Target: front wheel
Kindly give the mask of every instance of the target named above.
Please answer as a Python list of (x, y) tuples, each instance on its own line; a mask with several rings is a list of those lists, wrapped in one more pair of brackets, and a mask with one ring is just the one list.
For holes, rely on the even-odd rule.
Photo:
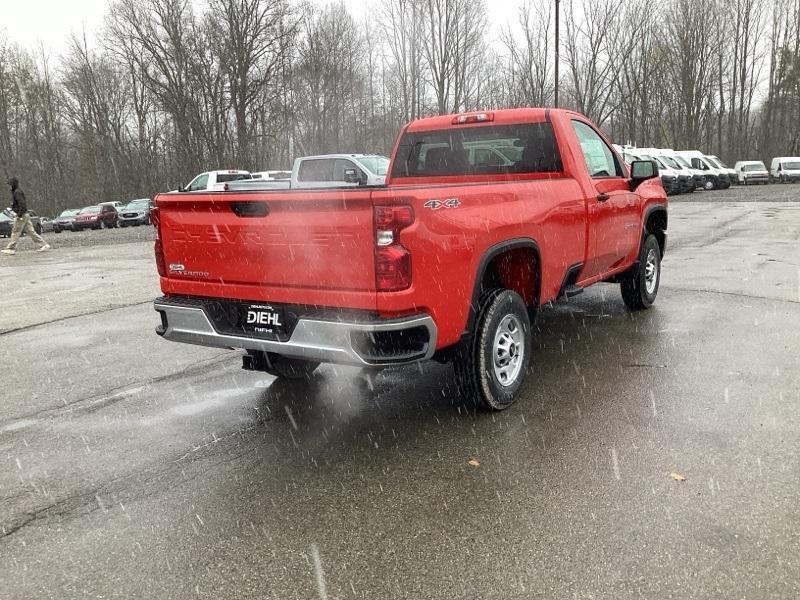
[(655, 301), (660, 283), (661, 261), (661, 254), (658, 242), (654, 235), (648, 234), (641, 246), (637, 262), (625, 275), (621, 281), (621, 291), (623, 299), (627, 307), (632, 310), (640, 310), (649, 308)]
[(454, 361), (454, 368), (459, 389), (465, 398), (475, 402), (480, 408), (499, 411), (507, 408), (513, 404), (520, 390), (531, 361), (531, 328), (527, 308), (519, 294), (510, 290), (493, 290), (483, 296), (476, 321), (476, 328), (471, 337), (464, 342)]
[(707, 190), (712, 190), (716, 188), (715, 183), (711, 178), (707, 178), (704, 184), (704, 189)]

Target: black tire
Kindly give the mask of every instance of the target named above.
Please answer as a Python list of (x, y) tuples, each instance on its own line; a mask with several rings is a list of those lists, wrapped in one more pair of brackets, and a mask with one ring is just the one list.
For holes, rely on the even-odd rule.
[[(631, 310), (641, 310), (649, 308), (655, 301), (660, 283), (661, 263), (661, 254), (657, 239), (651, 234), (647, 234), (641, 246), (637, 262), (623, 277), (620, 283), (622, 296), (627, 307)], [(649, 273), (649, 265), (653, 265), (652, 280)]]
[(42, 231), (42, 225), (37, 223), (34, 227), (34, 231), (39, 235), (41, 235)]
[(269, 356), (272, 367), (264, 370), (269, 374), (279, 378), (294, 380), (308, 379), (319, 366), (319, 362), (310, 361), (299, 359), (289, 358), (274, 354), (269, 354)]
[[(459, 391), (466, 400), (474, 402), (479, 408), (486, 410), (504, 410), (514, 403), (522, 386), (531, 361), (532, 347), (532, 335), (528, 311), (522, 298), (516, 292), (509, 290), (493, 290), (486, 293), (481, 299), (476, 320), (475, 330), (469, 338), (463, 342), (454, 360), (454, 368)], [(505, 365), (495, 364), (495, 358), (503, 351)], [(507, 351), (501, 349), (506, 346), (505, 342), (509, 342)], [(502, 379), (504, 371), (507, 379)]]

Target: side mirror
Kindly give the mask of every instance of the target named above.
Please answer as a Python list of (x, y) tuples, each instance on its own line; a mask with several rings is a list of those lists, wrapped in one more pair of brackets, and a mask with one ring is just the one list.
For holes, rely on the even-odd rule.
[(344, 169), (344, 182), (351, 184), (357, 184), (362, 185), (364, 182), (360, 176), (355, 168)]
[(645, 160), (636, 160), (631, 163), (631, 173), (630, 188), (632, 192), (644, 181), (657, 177), (659, 172), (657, 164), (653, 161)]

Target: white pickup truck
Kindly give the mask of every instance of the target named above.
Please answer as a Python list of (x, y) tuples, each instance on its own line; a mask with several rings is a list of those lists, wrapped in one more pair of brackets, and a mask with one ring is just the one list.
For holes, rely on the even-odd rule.
[(230, 191), (280, 189), (305, 189), (339, 187), (379, 186), (384, 185), (389, 162), (389, 158), (379, 155), (355, 154), (330, 154), (324, 155), (301, 157), (295, 160), (290, 176), (286, 178), (286, 171), (266, 171), (254, 173), (240, 170), (227, 170), (211, 171), (199, 174), (185, 187), (177, 191), (182, 192), (205, 191)]
[(249, 171), (239, 170), (217, 170), (202, 173), (198, 175), (186, 186), (178, 189), (179, 192), (205, 191), (227, 191), (226, 184), (236, 181), (245, 181), (254, 179)]
[(301, 157), (295, 160), (290, 178), (284, 179), (257, 177), (230, 182), (225, 189), (231, 191), (277, 189), (305, 189), (339, 187), (384, 186), (389, 161), (388, 157), (378, 155), (354, 154), (329, 154), (324, 155)]

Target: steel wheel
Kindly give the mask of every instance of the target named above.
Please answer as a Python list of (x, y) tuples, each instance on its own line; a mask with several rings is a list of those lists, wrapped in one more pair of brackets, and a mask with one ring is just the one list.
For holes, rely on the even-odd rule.
[(512, 385), (519, 375), (524, 357), (524, 345), (522, 325), (514, 314), (508, 314), (502, 320), (494, 337), (493, 350), (493, 363), (494, 373), (499, 383), (505, 387)]
[(657, 279), (658, 262), (655, 250), (651, 248), (648, 251), (645, 264), (645, 287), (648, 294), (653, 294), (655, 290)]

